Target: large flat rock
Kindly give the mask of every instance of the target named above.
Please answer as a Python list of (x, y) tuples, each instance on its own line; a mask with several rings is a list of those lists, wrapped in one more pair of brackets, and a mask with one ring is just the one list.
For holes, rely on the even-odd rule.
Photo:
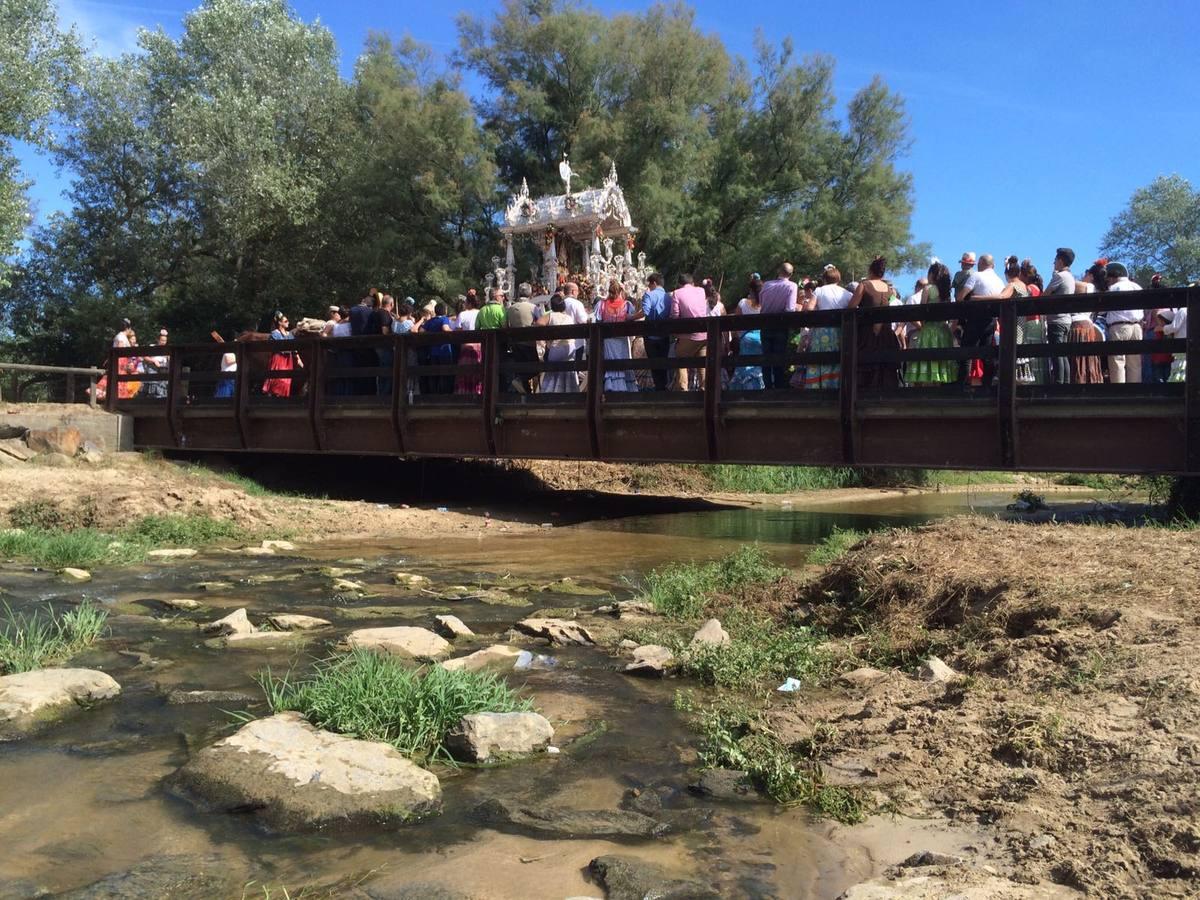
[(224, 811), (249, 810), (266, 825), (279, 831), (302, 831), (345, 826), (393, 827), (440, 810), (441, 792), (437, 777), (411, 762), (388, 744), (354, 739), (315, 728), (298, 713), (288, 712), (251, 722), (231, 736), (197, 753), (174, 777), (174, 787), (210, 808)]
[(520, 648), (508, 645), (494, 645), (463, 656), (445, 660), (439, 664), (448, 671), (489, 672), (497, 673), (511, 672), (522, 652)]
[(54, 668), (21, 673), (0, 677), (0, 741), (15, 740), (26, 736), (44, 724), (80, 707), (112, 698), (120, 693), (121, 687), (111, 676), (96, 670), (72, 668)]
[(361, 648), (421, 660), (437, 660), (448, 656), (452, 650), (451, 644), (443, 638), (428, 629), (410, 626), (395, 626), (354, 630), (346, 638), (349, 647), (356, 649)]

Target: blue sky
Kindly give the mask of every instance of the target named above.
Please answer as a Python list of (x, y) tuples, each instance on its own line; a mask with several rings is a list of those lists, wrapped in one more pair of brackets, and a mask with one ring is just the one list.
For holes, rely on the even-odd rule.
[[(1200, 55), (1195, 46), (1200, 27), (1200, 4), (1192, 0), (1019, 0), (1012, 2), (789, 2), (785, 0), (694, 0), (699, 28), (720, 35), (733, 53), (750, 56), (756, 28), (771, 40), (790, 34), (799, 53), (821, 52), (836, 58), (838, 99), (844, 100), (878, 74), (906, 99), (912, 125), (912, 153), (901, 164), (914, 175), (916, 207), (912, 222), (914, 238), (932, 243), (935, 253), (950, 262), (964, 250), (1031, 256), (1045, 273), (1057, 245), (1072, 245), (1081, 259), (1093, 258), (1111, 217), (1121, 209), (1133, 191), (1159, 175), (1178, 173), (1200, 186)], [(375, 3), (368, 0), (293, 0), (294, 9), (305, 19), (320, 18), (336, 35), (347, 75), (369, 29), (408, 34), (446, 56), (456, 48), (456, 18), (461, 12), (489, 15), (499, 4), (480, 0)], [(60, 13), (106, 54), (133, 48), (138, 28), (159, 26), (177, 34), (183, 15), (199, 0), (59, 0)], [(40, 218), (63, 205), (61, 184), (48, 160), (25, 152), (25, 169)], [(605, 12), (634, 11), (647, 5), (600, 0), (592, 5)]]

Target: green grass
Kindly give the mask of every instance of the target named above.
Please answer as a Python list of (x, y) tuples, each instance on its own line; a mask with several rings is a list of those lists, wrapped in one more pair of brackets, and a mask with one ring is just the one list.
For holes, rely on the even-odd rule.
[(4, 620), (0, 625), (0, 674), (10, 674), (35, 670), (51, 664), (64, 661), (94, 643), (104, 632), (107, 614), (104, 610), (86, 602), (57, 616), (49, 606), (44, 613), (38, 609), (29, 614), (15, 613), (8, 605), (3, 606)]
[(192, 546), (206, 544), (221, 540), (236, 541), (247, 536), (246, 530), (233, 521), (204, 515), (189, 514), (185, 515), (151, 515), (140, 518), (124, 532), (126, 538), (147, 543), (154, 546)]
[[(761, 713), (748, 709), (745, 703), (727, 699), (699, 709), (693, 707), (686, 696), (677, 697), (677, 706), (694, 714), (692, 724), (701, 735), (700, 760), (705, 767), (744, 770), (754, 785), (777, 802), (786, 805), (803, 804), (815, 813), (848, 824), (862, 822), (869, 810), (869, 803), (860, 790), (826, 784), (820, 766), (814, 759), (801, 760), (776, 736)], [(802, 749), (811, 754), (811, 745)]]
[(787, 570), (773, 564), (764, 550), (756, 545), (746, 545), (728, 556), (707, 563), (683, 562), (652, 570), (644, 576), (638, 586), (637, 599), (648, 602), (665, 615), (677, 619), (694, 619), (703, 612), (714, 594), (730, 592), (745, 585), (775, 581), (786, 574)]
[(821, 468), (790, 466), (766, 466), (720, 464), (704, 467), (716, 490), (728, 492), (753, 493), (789, 493), (858, 486), (858, 472), (850, 468)]
[(25, 560), (46, 568), (78, 567), (88, 568), (100, 565), (126, 565), (142, 561), (149, 550), (165, 547), (198, 546), (222, 540), (240, 542), (252, 539), (252, 533), (233, 522), (197, 514), (144, 516), (123, 529), (109, 531), (90, 526), (70, 528), (31, 525), (0, 531), (0, 559)]
[(812, 548), (808, 557), (808, 563), (816, 565), (827, 565), (839, 558), (853, 546), (867, 537), (869, 532), (865, 532), (852, 529), (843, 529), (835, 526), (828, 536)]
[(732, 638), (727, 646), (701, 645), (682, 648), (678, 656), (678, 673), (696, 679), (705, 685), (737, 690), (772, 689), (789, 676), (802, 681), (816, 683), (829, 676), (834, 666), (834, 658), (826, 649), (824, 635), (807, 627), (783, 625), (743, 608), (734, 607), (725, 611), (720, 620)]
[(318, 727), (364, 739), (389, 743), (399, 751), (417, 760), (451, 760), (443, 745), (446, 735), (464, 715), (483, 712), (525, 711), (532, 709), (531, 701), (521, 698), (504, 680), (493, 675), (465, 672), (449, 672), (437, 665), (427, 670), (412, 670), (393, 657), (361, 649), (323, 662), (306, 679), (294, 680), (288, 675), (276, 677), (268, 669), (258, 677), (272, 712), (296, 710)]
[(1015, 478), (1011, 473), (948, 471), (905, 468), (878, 468), (770, 466), (718, 464), (699, 467), (712, 483), (714, 490), (743, 493), (791, 493), (861, 487), (879, 488), (921, 486), (932, 484), (964, 484), (1009, 483)]

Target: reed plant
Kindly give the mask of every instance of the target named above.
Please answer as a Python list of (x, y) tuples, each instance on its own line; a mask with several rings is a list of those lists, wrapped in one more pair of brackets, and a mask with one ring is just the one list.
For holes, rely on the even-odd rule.
[(49, 607), (29, 613), (16, 612), (6, 603), (3, 608), (4, 617), (0, 625), (0, 674), (11, 674), (35, 670), (66, 660), (94, 643), (105, 632), (107, 612), (88, 601), (58, 615)]
[(258, 678), (272, 712), (298, 711), (317, 727), (367, 740), (385, 742), (414, 759), (451, 761), (444, 747), (445, 737), (464, 715), (486, 712), (529, 711), (533, 706), (499, 677), (487, 674), (445, 670), (439, 666), (423, 669), (409, 668), (401, 659), (358, 648), (348, 654), (322, 661), (307, 678), (295, 679), (290, 672), (279, 677), (267, 669)]

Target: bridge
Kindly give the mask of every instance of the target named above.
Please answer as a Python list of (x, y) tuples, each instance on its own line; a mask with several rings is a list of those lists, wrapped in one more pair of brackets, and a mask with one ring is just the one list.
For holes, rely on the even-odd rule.
[[(1200, 474), (1200, 287), (1153, 291), (969, 302), (973, 315), (995, 315), (1001, 328), (998, 346), (858, 352), (860, 330), (898, 322), (957, 320), (964, 308), (954, 303), (785, 314), (327, 339), (114, 349), (108, 364), (107, 408), (133, 417), (135, 447), (224, 452), (248, 451), (496, 458), (541, 458), (644, 462), (688, 462), (1132, 473)], [(1124, 309), (1137, 302), (1188, 310), (1193, 330), (1187, 339), (1059, 344), (1017, 344), (1017, 324), (1020, 317)], [(1154, 353), (1186, 354), (1186, 383), (1041, 385), (1019, 383), (1017, 359)], [(948, 385), (880, 390), (866, 387), (872, 368), (923, 360), (954, 360), (963, 365), (987, 357), (998, 367), (995, 385), (972, 388)], [(722, 385), (721, 370), (728, 366), (802, 366), (839, 364), (841, 382), (835, 390), (730, 390)], [(817, 326), (839, 329), (840, 351), (738, 356), (729, 336), (756, 329), (796, 332)], [(707, 356), (688, 359), (605, 359), (604, 338), (704, 333)], [(703, 369), (704, 389), (694, 391), (604, 392), (605, 372)], [(588, 386), (580, 393), (517, 393), (504, 389), (516, 375), (579, 371)], [(419, 364), (422, 347), (480, 343), (483, 357), (476, 365)], [(479, 378), (483, 392), (467, 395), (415, 393), (411, 385), (430, 376)], [(587, 349), (580, 359), (555, 362), (529, 359), (532, 342), (571, 339)], [(165, 372), (121, 375), (120, 358), (149, 355), (165, 357)], [(303, 364), (290, 371), (267, 371), (270, 354), (290, 349)], [(288, 398), (263, 393), (267, 376), (291, 382)], [(219, 356), (230, 351), (237, 357), (236, 375), (217, 371)], [(140, 381), (144, 389), (125, 399), (119, 387)], [(221, 380), (233, 380), (232, 396), (216, 397)], [(346, 389), (367, 380), (369, 395)]]

